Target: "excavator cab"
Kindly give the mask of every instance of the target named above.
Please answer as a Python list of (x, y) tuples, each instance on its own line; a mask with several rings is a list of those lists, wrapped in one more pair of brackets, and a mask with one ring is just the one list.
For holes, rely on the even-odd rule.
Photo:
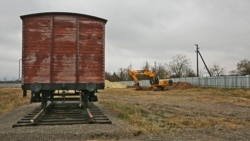
[(151, 77), (150, 82), (151, 85), (159, 84), (159, 77), (157, 76), (153, 77)]

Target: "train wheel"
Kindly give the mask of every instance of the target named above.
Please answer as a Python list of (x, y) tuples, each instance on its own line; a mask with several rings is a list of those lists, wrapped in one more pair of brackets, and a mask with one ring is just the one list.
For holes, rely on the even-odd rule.
[(90, 92), (89, 97), (89, 102), (97, 102), (98, 100), (98, 98), (95, 94), (95, 92)]
[(48, 99), (52, 100), (50, 99), (52, 98), (53, 100), (53, 91), (42, 91), (42, 95), (41, 104), (42, 108), (46, 109), (44, 108), (46, 108)]
[(47, 105), (47, 100), (45, 100), (41, 102), (41, 105), (43, 109), (45, 109)]
[(89, 93), (87, 92), (85, 92), (84, 95), (83, 100), (85, 108), (88, 108), (89, 97)]
[[(81, 98), (81, 103), (83, 102), (84, 108), (88, 108), (89, 96), (89, 91), (82, 91)], [(83, 106), (81, 104), (80, 105)]]

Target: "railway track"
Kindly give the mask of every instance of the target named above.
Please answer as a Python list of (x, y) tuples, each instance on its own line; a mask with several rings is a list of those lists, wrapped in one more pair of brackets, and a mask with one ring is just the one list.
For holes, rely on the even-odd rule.
[(41, 107), (38, 107), (28, 114), (12, 125), (13, 129), (15, 127), (29, 126), (42, 125), (63, 125), (82, 124), (110, 124), (112, 123), (107, 116), (105, 116), (101, 110), (93, 103), (89, 103), (89, 104), (88, 108), (84, 109), (79, 107), (79, 103), (75, 102), (53, 102), (48, 105), (46, 109), (42, 109)]

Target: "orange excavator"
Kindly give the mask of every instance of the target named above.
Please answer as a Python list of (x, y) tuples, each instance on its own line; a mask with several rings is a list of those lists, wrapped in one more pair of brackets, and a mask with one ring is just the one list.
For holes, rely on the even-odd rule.
[(165, 90), (163, 89), (167, 86), (171, 86), (173, 83), (173, 81), (171, 79), (167, 80), (161, 80), (160, 81), (159, 76), (155, 75), (156, 74), (148, 70), (139, 70), (131, 71), (133, 70), (128, 70), (128, 74), (132, 77), (135, 83), (135, 85), (134, 85), (136, 89), (136, 90), (140, 90), (142, 89), (139, 83), (139, 81), (137, 77), (137, 75), (142, 75), (149, 76), (150, 78), (150, 85), (151, 85), (150, 89), (157, 90)]

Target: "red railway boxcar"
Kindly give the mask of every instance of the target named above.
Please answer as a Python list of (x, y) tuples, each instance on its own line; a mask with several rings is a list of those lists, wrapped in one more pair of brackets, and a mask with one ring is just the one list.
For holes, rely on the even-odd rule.
[(96, 100), (94, 93), (97, 89), (104, 89), (105, 45), (105, 25), (107, 20), (93, 16), (76, 13), (54, 12), (48, 12), (46, 13), (38, 13), (21, 16), (23, 28), (22, 51), (22, 83), (23, 95), (27, 96), (27, 90), (31, 90), (31, 102), (41, 102), (45, 107), (48, 100), (54, 100), (55, 90), (74, 90), (78, 93), (82, 93), (90, 100)]

